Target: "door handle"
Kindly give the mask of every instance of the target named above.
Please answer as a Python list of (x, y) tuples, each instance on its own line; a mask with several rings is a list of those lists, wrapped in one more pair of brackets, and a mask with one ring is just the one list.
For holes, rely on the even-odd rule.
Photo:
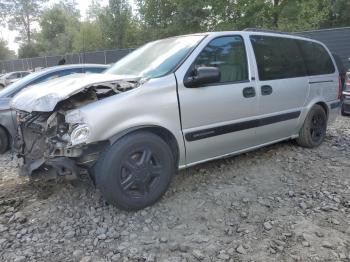
[(246, 98), (255, 97), (256, 94), (255, 89), (254, 87), (247, 87), (243, 89), (243, 96)]
[(272, 87), (269, 85), (263, 85), (265, 86), (261, 86), (261, 94), (264, 96), (271, 95), (273, 91)]

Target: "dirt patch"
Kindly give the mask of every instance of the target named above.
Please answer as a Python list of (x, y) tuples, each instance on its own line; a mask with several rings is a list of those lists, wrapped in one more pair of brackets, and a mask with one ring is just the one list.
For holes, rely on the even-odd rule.
[(7, 154), (0, 157), (0, 245), (0, 261), (7, 261), (280, 261), (350, 261), (350, 130), (348, 118), (339, 118), (329, 129), (325, 143), (317, 149), (306, 149), (298, 147), (292, 142), (284, 142), (246, 154), (204, 164), (181, 172), (175, 179), (166, 195), (155, 205), (139, 212), (127, 213), (106, 204), (88, 179), (70, 183), (59, 181), (37, 181), (33, 182), (17, 177), (17, 161)]

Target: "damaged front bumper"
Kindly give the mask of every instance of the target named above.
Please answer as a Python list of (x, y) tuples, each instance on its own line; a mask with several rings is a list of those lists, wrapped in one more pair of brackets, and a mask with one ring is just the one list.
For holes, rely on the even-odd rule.
[(141, 86), (146, 79), (142, 80), (138, 77), (117, 76), (105, 74), (92, 74), (94, 75), (74, 76), (64, 77), (33, 86), (23, 90), (11, 100), (11, 107), (16, 110), (18, 128), (15, 140), (14, 147), (18, 154), (25, 161), (20, 174), (30, 176), (37, 170), (44, 168), (51, 170), (58, 175), (69, 177), (76, 177), (81, 167), (87, 169), (95, 163), (100, 153), (110, 142), (104, 141), (88, 141), (92, 130), (86, 115), (82, 112), (81, 108), (104, 99), (130, 91)]
[(38, 171), (44, 169), (52, 175), (62, 176), (68, 179), (73, 179), (77, 177), (82, 170), (87, 170), (94, 165), (98, 158), (100, 153), (110, 142), (104, 141), (88, 144), (83, 143), (77, 144), (73, 144), (71, 140), (71, 135), (79, 129), (79, 125), (72, 125), (65, 122), (64, 116), (57, 112), (51, 113), (35, 113), (17, 112), (17, 118), (18, 125), (14, 148), (19, 157), (23, 158), (24, 163), (20, 170), (20, 175), (30, 177)]

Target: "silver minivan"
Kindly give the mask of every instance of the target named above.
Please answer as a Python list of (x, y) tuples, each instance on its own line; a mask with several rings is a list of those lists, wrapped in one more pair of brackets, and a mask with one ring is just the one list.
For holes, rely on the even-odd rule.
[(103, 74), (80, 76), (73, 75), (53, 80), (24, 90), (11, 100), (12, 107), (17, 110), (18, 134), (15, 147), (24, 160), (21, 174), (30, 176), (44, 168), (62, 176), (75, 177), (84, 169), (88, 171), (105, 198), (110, 203), (127, 210), (137, 210), (155, 203), (164, 194), (177, 170), (215, 159), (234, 155), (287, 139), (295, 139), (299, 145), (311, 148), (319, 146), (325, 138), (327, 126), (339, 113), (341, 90), (338, 71), (328, 49), (320, 42), (287, 34), (253, 31), (231, 31), (194, 34), (164, 39), (146, 44), (119, 61)]

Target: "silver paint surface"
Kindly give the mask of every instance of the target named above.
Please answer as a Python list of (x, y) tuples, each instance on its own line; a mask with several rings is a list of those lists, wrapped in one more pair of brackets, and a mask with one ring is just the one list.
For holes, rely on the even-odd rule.
[[(253, 32), (219, 32), (209, 34), (189, 56), (176, 71), (163, 77), (151, 79), (141, 84), (138, 88), (103, 99), (83, 106), (70, 112), (81, 116), (85, 124), (89, 125), (91, 130), (87, 144), (100, 141), (107, 140), (114, 136), (120, 137), (132, 130), (145, 127), (162, 127), (171, 132), (176, 138), (180, 153), (179, 167), (182, 168), (210, 160), (251, 150), (266, 145), (287, 139), (296, 138), (309, 110), (317, 103), (321, 103), (327, 107), (329, 122), (333, 121), (338, 113), (339, 109), (331, 109), (330, 104), (338, 101), (338, 72), (328, 75), (305, 77), (267, 81), (259, 81), (254, 53), (249, 39), (249, 35), (267, 35), (308, 40), (313, 40), (292, 36), (269, 33)], [(249, 80), (244, 83), (234, 83), (222, 85), (216, 85), (190, 89), (185, 87), (183, 83), (186, 72), (203, 48), (215, 37), (237, 35), (242, 36), (245, 42), (249, 69)], [(108, 76), (104, 74), (97, 76), (91, 75), (84, 78), (70, 78), (42, 84), (41, 88), (35, 88), (25, 91), (11, 102), (16, 109), (30, 112), (34, 110), (49, 111), (53, 109), (54, 104), (82, 90), (89, 85), (118, 80), (125, 81), (133, 79), (126, 76)], [(189, 142), (184, 139), (184, 134), (190, 132), (223, 125), (274, 116), (294, 111), (301, 111), (299, 118), (259, 127), (212, 137), (196, 141)], [(256, 91), (256, 96), (251, 98), (244, 98), (242, 92), (244, 87), (254, 87)], [(273, 86), (273, 93), (269, 96), (261, 96), (260, 86), (267, 84)], [(37, 105), (35, 101), (45, 96), (52, 97), (53, 101), (45, 105)], [(316, 81), (329, 81), (325, 83), (312, 83)]]

